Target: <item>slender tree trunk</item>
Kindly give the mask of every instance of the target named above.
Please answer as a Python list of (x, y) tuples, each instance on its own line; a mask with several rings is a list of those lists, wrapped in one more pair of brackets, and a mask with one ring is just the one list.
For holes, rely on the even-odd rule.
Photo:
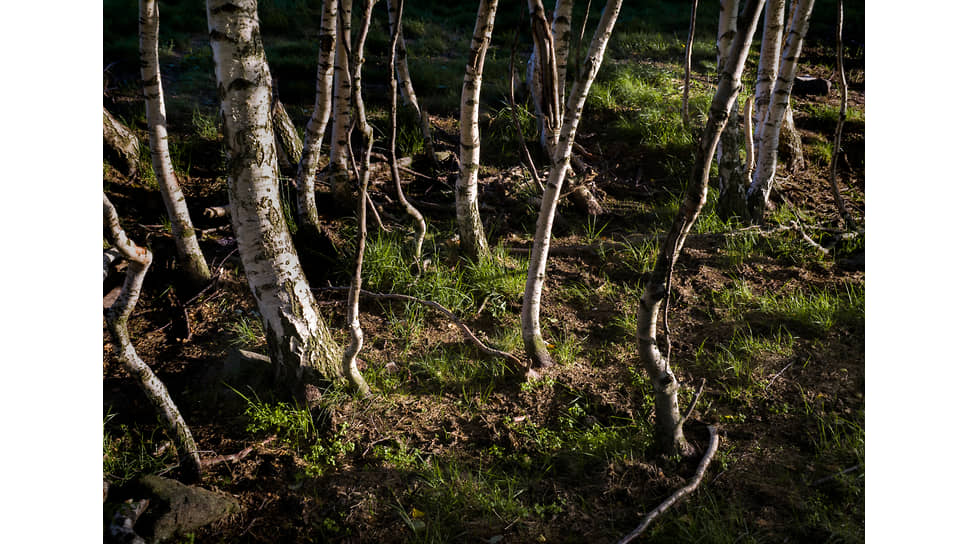
[(316, 92), (313, 112), (306, 128), (302, 152), (297, 173), (296, 182), (297, 197), (296, 201), (297, 221), (301, 229), (306, 229), (316, 237), (322, 233), (315, 197), (315, 182), (324, 132), (332, 111), (335, 51), (337, 46), (336, 32), (338, 0), (324, 0), (322, 4), (319, 39), (319, 50), (317, 63)]
[(557, 69), (556, 81), (558, 92), (557, 98), (559, 111), (563, 110), (566, 97), (567, 68), (571, 38), (571, 22), (573, 10), (573, 0), (557, 0), (551, 25)]
[(498, 0), (481, 0), (462, 87), (460, 126), (460, 172), (456, 189), (456, 203), (458, 227), (460, 236), (460, 246), (462, 253), (477, 262), (489, 252), (478, 206), (478, 175), (480, 156), (479, 101), (483, 69), (487, 50), (491, 37)]
[(525, 349), (533, 365), (539, 368), (547, 368), (553, 364), (540, 330), (540, 299), (546, 271), (553, 222), (558, 199), (569, 165), (572, 148), (586, 98), (599, 69), (613, 28), (622, 4), (622, 0), (609, 0), (603, 9), (601, 18), (590, 46), (582, 71), (572, 89), (564, 113), (561, 135), (552, 155), (552, 167), (546, 182), (532, 250), (524, 296), (521, 318)]
[(535, 113), (539, 125), (541, 146), (551, 158), (553, 150), (558, 141), (561, 128), (561, 110), (564, 102), (559, 99), (558, 61), (553, 32), (546, 18), (541, 0), (528, 0), (531, 22), (531, 29), (534, 46), (532, 58), (529, 64), (530, 84), (535, 107)]
[(788, 30), (782, 55), (782, 62), (771, 98), (767, 117), (761, 137), (756, 169), (752, 183), (747, 193), (747, 199), (753, 221), (761, 222), (766, 209), (776, 170), (780, 131), (789, 103), (790, 95), (803, 42), (809, 23), (809, 19), (815, 0), (799, 0), (791, 15), (792, 19)]
[(686, 47), (684, 85), (683, 93), (682, 120), (684, 129), (688, 131), (690, 126), (688, 109), (689, 103), (689, 95), (691, 72), (691, 62), (695, 30), (696, 15), (698, 4), (698, 0), (693, 0), (692, 4), (689, 29)]
[(837, 163), (840, 155), (842, 132), (847, 112), (847, 99), (848, 89), (844, 67), (842, 34), (843, 20), (843, 0), (838, 0), (836, 48), (837, 46), (837, 69), (841, 95), (839, 115), (833, 145), (833, 152), (831, 160), (830, 183), (835, 202), (848, 229), (855, 230), (856, 224), (846, 208), (839, 189), (837, 178)]
[(390, 112), (390, 170), (399, 201), (413, 219), (416, 224), (414, 257), (419, 271), (423, 269), (422, 246), (426, 230), (426, 223), (422, 215), (407, 199), (403, 191), (397, 160), (396, 148), (397, 126), (397, 80), (394, 68), (397, 64), (398, 43), (401, 39), (403, 0), (390, 0), (387, 4), (396, 3), (396, 10), (391, 12), (391, 21), (395, 21), (391, 29), (391, 40), (389, 70), (390, 100), (391, 105)]
[(354, 275), (351, 281), (348, 295), (347, 322), (351, 338), (350, 342), (344, 351), (342, 361), (343, 373), (364, 396), (370, 396), (370, 388), (358, 368), (356, 358), (362, 347), (364, 337), (359, 318), (359, 297), (362, 284), (361, 277), (367, 231), (366, 226), (367, 194), (370, 172), (370, 158), (374, 141), (373, 129), (368, 123), (361, 88), (361, 78), (364, 46), (368, 32), (373, 7), (377, 0), (366, 0), (361, 20), (359, 35), (352, 58), (352, 96), (355, 103), (356, 123), (359, 127), (366, 146), (362, 158), (361, 171), (356, 174), (361, 184), (357, 208), (357, 212), (359, 220), (357, 242), (357, 252), (354, 264)]
[(349, 53), (347, 49), (351, 41), (351, 24), (352, 0), (339, 0), (339, 24), (335, 58), (334, 99), (333, 120), (331, 132), (330, 157), (330, 167), (335, 175), (347, 173), (349, 163), (348, 144), (350, 130), (353, 118), (352, 105), (352, 73), (349, 69)]
[(103, 139), (106, 158), (114, 164), (116, 168), (129, 178), (137, 175), (140, 151), (140, 145), (135, 134), (116, 119), (107, 109), (103, 107)]
[[(426, 111), (420, 108), (409, 70), (406, 44), (401, 26), (400, 35), (396, 43), (395, 56), (396, 77), (399, 84), (399, 89), (405, 105), (413, 108), (421, 124), (421, 129), (424, 141), (426, 154), (436, 162), (435, 150), (432, 130), (430, 125), (429, 116)], [(390, 30), (391, 34), (393, 33), (398, 21), (397, 14), (401, 12), (401, 0), (387, 0)]]
[(271, 358), (276, 364), (277, 378), (291, 387), (296, 395), (304, 394), (302, 387), (306, 367), (315, 369), (329, 377), (341, 376), (339, 350), (322, 318), (298, 259), (281, 210), (276, 155), (270, 116), (270, 75), (259, 30), (256, 0), (207, 0), (208, 27), (214, 58), (228, 160), (228, 188), (231, 219), (246, 276), (262, 316)]
[(155, 0), (140, 0), (140, 35), (141, 74), (146, 106), (146, 117), (148, 128), (153, 168), (168, 215), (175, 244), (183, 270), (192, 283), (199, 287), (211, 279), (210, 271), (199, 246), (185, 200), (173, 168), (169, 152), (164, 99), (158, 56), (158, 38), (159, 18), (158, 5)]
[[(746, 220), (745, 183), (745, 173), (740, 153), (743, 137), (741, 119), (737, 108), (731, 108), (717, 151), (717, 160), (719, 172), (718, 186), (720, 195), (717, 208), (717, 212), (724, 221), (737, 216), (742, 220)], [(722, 1), (719, 24), (718, 62), (719, 80), (727, 76), (727, 56), (737, 30), (737, 19), (739, 3), (737, 0)]]
[(662, 448), (669, 454), (691, 455), (695, 450), (685, 439), (682, 430), (684, 420), (679, 411), (677, 394), (679, 385), (668, 359), (663, 356), (658, 347), (657, 334), (659, 311), (669, 289), (671, 274), (685, 242), (686, 235), (698, 217), (706, 200), (709, 176), (717, 142), (725, 127), (741, 88), (741, 75), (752, 41), (753, 33), (765, 0), (748, 0), (739, 29), (728, 51), (720, 50), (724, 59), (717, 89), (712, 101), (708, 118), (696, 155), (696, 159), (682, 203), (659, 253), (655, 267), (649, 276), (638, 305), (636, 338), (640, 361), (650, 378), (655, 391), (657, 431)]
[(138, 355), (130, 339), (127, 326), (128, 320), (138, 301), (144, 278), (152, 260), (152, 253), (145, 248), (139, 247), (128, 239), (120, 224), (117, 212), (107, 197), (103, 194), (103, 217), (105, 236), (120, 252), (128, 263), (126, 277), (120, 294), (112, 305), (105, 310), (104, 314), (115, 351), (131, 375), (138, 380), (139, 385), (175, 437), (183, 459), (187, 478), (195, 482), (200, 478), (201, 464), (197, 446), (188, 427), (164, 384)]
[(770, 99), (775, 85), (779, 64), (781, 49), (780, 45), (784, 26), (784, 12), (786, 0), (767, 0), (765, 9), (763, 30), (755, 93), (755, 116), (754, 145), (759, 153), (759, 144), (769, 108)]

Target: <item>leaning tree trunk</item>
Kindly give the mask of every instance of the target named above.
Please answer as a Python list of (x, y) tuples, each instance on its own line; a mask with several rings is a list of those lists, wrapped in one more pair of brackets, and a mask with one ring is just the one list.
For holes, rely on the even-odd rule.
[(275, 149), (271, 121), (270, 75), (259, 30), (256, 0), (207, 0), (208, 25), (215, 66), (228, 159), (228, 186), (230, 213), (245, 274), (262, 316), (271, 358), (276, 364), (277, 379), (289, 385), (297, 397), (305, 391), (301, 389), (307, 366), (329, 377), (341, 376), (339, 350), (322, 318), (298, 259), (281, 210)]
[(291, 176), (299, 162), (301, 155), (301, 147), (296, 128), (278, 94), (277, 82), (273, 79), (272, 90), (272, 122), (280, 170)]
[(480, 0), (475, 28), (470, 47), (469, 59), (465, 69), (461, 98), (460, 131), (460, 172), (456, 187), (456, 208), (461, 250), (463, 254), (477, 262), (489, 253), (478, 205), (478, 175), (480, 155), (479, 101), (483, 70), (487, 50), (491, 37), (498, 0)]
[(389, 4), (396, 4), (395, 11), (391, 11), (391, 21), (395, 22), (391, 28), (391, 37), (389, 71), (390, 101), (390, 143), (389, 148), (391, 177), (395, 187), (398, 199), (409, 215), (413, 218), (416, 225), (415, 230), (415, 241), (414, 256), (418, 270), (423, 271), (422, 247), (426, 231), (426, 223), (421, 213), (407, 199), (403, 190), (397, 162), (396, 146), (397, 128), (397, 77), (395, 77), (395, 68), (399, 74), (399, 65), (397, 64), (398, 44), (402, 37), (402, 17), (398, 17), (397, 13), (402, 15), (403, 0), (390, 0)]
[(748, 0), (739, 28), (729, 50), (724, 52), (724, 62), (716, 92), (711, 103), (708, 119), (696, 155), (696, 159), (682, 203), (659, 253), (656, 264), (647, 281), (638, 305), (636, 337), (640, 363), (644, 366), (655, 390), (657, 432), (661, 446), (666, 453), (688, 456), (694, 453), (694, 449), (686, 440), (682, 431), (684, 420), (679, 411), (677, 395), (679, 384), (667, 358), (663, 356), (658, 347), (657, 335), (659, 311), (663, 301), (667, 298), (671, 280), (671, 272), (679, 256), (688, 232), (697, 219), (706, 200), (710, 171), (717, 143), (726, 125), (741, 88), (741, 75), (752, 41), (753, 33), (765, 0)]
[(333, 121), (331, 130), (330, 151), (330, 167), (332, 171), (335, 187), (341, 194), (346, 192), (348, 184), (347, 175), (349, 164), (349, 136), (353, 119), (352, 104), (352, 80), (348, 47), (351, 42), (351, 22), (352, 0), (339, 0), (339, 25), (337, 31), (337, 38), (335, 60)]
[(761, 222), (766, 209), (776, 170), (780, 132), (789, 104), (790, 94), (795, 77), (797, 64), (813, 6), (815, 0), (799, 0), (795, 5), (782, 54), (782, 61), (770, 102), (767, 116), (760, 139), (760, 149), (758, 153), (753, 181), (747, 192), (747, 199), (752, 221)]
[[(717, 159), (719, 174), (718, 184), (720, 197), (716, 211), (725, 222), (732, 217), (737, 216), (742, 220), (746, 220), (745, 183), (745, 174), (744, 163), (740, 155), (740, 148), (743, 141), (742, 122), (737, 108), (732, 108), (720, 140), (717, 152)], [(723, 0), (721, 4), (718, 41), (717, 45), (718, 55), (717, 66), (720, 80), (729, 75), (724, 72), (728, 69), (726, 65), (728, 53), (737, 30), (738, 0)]]
[[(399, 38), (396, 42), (394, 63), (396, 74), (396, 79), (399, 83), (399, 89), (405, 105), (413, 108), (420, 123), (425, 146), (425, 154), (436, 162), (436, 158), (432, 132), (427, 112), (420, 108), (409, 70), (406, 45), (401, 26), (399, 32)], [(387, 4), (390, 32), (393, 33), (399, 22), (397, 13), (401, 13), (401, 6), (402, 0), (387, 0)]]
[(321, 14), (316, 82), (316, 94), (313, 112), (307, 125), (296, 180), (297, 197), (296, 201), (297, 221), (299, 227), (317, 235), (322, 234), (322, 228), (319, 220), (315, 197), (315, 181), (324, 132), (332, 110), (335, 50), (337, 46), (336, 31), (338, 0), (324, 0)]
[(137, 246), (127, 238), (114, 207), (107, 196), (103, 194), (103, 217), (105, 237), (118, 249), (127, 262), (127, 273), (121, 292), (113, 304), (105, 310), (104, 314), (115, 351), (131, 375), (138, 380), (139, 385), (175, 437), (185, 463), (186, 477), (197, 482), (201, 473), (201, 462), (196, 444), (188, 427), (164, 384), (139, 356), (130, 339), (127, 326), (128, 320), (138, 301), (144, 278), (152, 260), (152, 254), (148, 249)]
[(129, 178), (137, 175), (138, 171), (140, 146), (136, 135), (116, 119), (107, 109), (103, 107), (103, 129), (104, 155), (116, 168)]
[(592, 41), (581, 73), (572, 88), (564, 113), (561, 134), (552, 157), (552, 166), (546, 182), (530, 260), (521, 316), (522, 330), (525, 349), (533, 365), (541, 369), (550, 367), (553, 363), (540, 331), (540, 302), (547, 264), (553, 220), (562, 185), (568, 171), (572, 148), (586, 98), (599, 69), (613, 28), (621, 7), (622, 0), (609, 0), (603, 9), (601, 18)]
[[(361, 20), (359, 35), (352, 58), (352, 94), (355, 104), (356, 123), (359, 127), (366, 146), (362, 159), (362, 170), (356, 174), (361, 184), (357, 208), (359, 222), (357, 237), (357, 252), (354, 264), (354, 274), (351, 280), (348, 296), (347, 315), (347, 322), (351, 338), (343, 354), (342, 362), (344, 374), (363, 396), (370, 396), (369, 386), (358, 369), (357, 356), (362, 347), (364, 337), (359, 318), (359, 297), (362, 284), (361, 276), (367, 230), (366, 225), (367, 194), (370, 172), (370, 159), (374, 141), (373, 129), (367, 121), (361, 88), (361, 77), (364, 46), (369, 27), (372, 10), (377, 0), (366, 0)], [(344, 43), (348, 51), (350, 43)]]
[(139, 4), (140, 12), (139, 24), (140, 36), (141, 75), (146, 105), (146, 119), (148, 127), (152, 164), (169, 219), (175, 244), (184, 272), (192, 283), (199, 287), (211, 279), (210, 271), (199, 246), (185, 200), (175, 174), (169, 152), (164, 99), (158, 56), (158, 40), (159, 18), (158, 3), (154, 0), (141, 0)]

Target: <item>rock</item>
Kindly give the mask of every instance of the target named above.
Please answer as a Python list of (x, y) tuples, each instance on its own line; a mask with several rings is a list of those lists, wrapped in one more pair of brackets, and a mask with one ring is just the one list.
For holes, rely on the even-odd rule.
[(792, 90), (792, 94), (797, 96), (816, 95), (820, 95), (825, 96), (830, 94), (832, 87), (832, 82), (826, 79), (809, 76), (796, 76)]
[(150, 501), (148, 509), (137, 522), (137, 533), (145, 536), (147, 542), (152, 543), (163, 542), (177, 535), (189, 533), (222, 519), (240, 510), (240, 505), (236, 499), (226, 494), (209, 491), (198, 487), (185, 485), (173, 480), (151, 475), (141, 477), (138, 481), (138, 485)]

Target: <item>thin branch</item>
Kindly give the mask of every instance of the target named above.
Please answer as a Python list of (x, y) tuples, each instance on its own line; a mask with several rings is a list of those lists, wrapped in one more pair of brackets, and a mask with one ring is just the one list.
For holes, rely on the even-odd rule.
[[(518, 358), (512, 354), (488, 346), (475, 336), (467, 326), (457, 316), (440, 304), (434, 301), (421, 299), (409, 295), (397, 294), (377, 293), (361, 289), (360, 294), (374, 298), (415, 302), (436, 309), (447, 316), (476, 347), (489, 355), (501, 357), (523, 368), (527, 366)], [(322, 291), (344, 291), (350, 288), (346, 286), (332, 286), (328, 287), (313, 288)]]
[(709, 425), (707, 427), (710, 434), (710, 441), (706, 452), (700, 462), (695, 474), (688, 484), (674, 493), (653, 510), (648, 513), (640, 524), (630, 533), (620, 540), (618, 544), (627, 544), (642, 534), (651, 522), (670, 508), (683, 497), (691, 493), (697, 488), (705, 473), (719, 445), (719, 437), (715, 426)]
[(519, 18), (518, 27), (513, 39), (509, 62), (510, 79), (509, 88), (509, 100), (512, 111), (512, 116), (516, 129), (520, 146), (525, 160), (525, 165), (528, 169), (539, 191), (543, 193), (544, 187), (533, 161), (525, 140), (518, 116), (518, 111), (514, 93), (516, 73), (514, 63), (518, 41), (520, 33), (520, 27), (523, 20), (524, 7), (522, 6), (521, 16)]
[[(234, 454), (218, 456), (210, 458), (202, 459), (201, 464), (203, 468), (221, 463), (228, 463), (240, 461), (249, 455), (253, 450), (255, 446), (249, 446)], [(276, 439), (277, 435), (273, 435), (255, 445), (263, 446)]]
[(844, 123), (846, 119), (848, 90), (844, 66), (842, 32), (844, 11), (843, 0), (839, 0), (837, 16), (837, 35), (836, 39), (838, 80), (841, 94), (839, 115), (835, 133), (833, 152), (831, 160), (831, 168), (829, 181), (836, 205), (846, 224), (848, 229), (855, 230), (857, 226), (847, 209), (840, 193), (837, 178), (837, 164), (840, 154), (841, 140)]
[(686, 47), (685, 66), (685, 70), (682, 107), (682, 120), (684, 129), (689, 131), (689, 116), (688, 112), (689, 100), (689, 94), (691, 75), (691, 65), (695, 28), (698, 0), (693, 0), (692, 4), (689, 29)]
[(696, 406), (705, 386), (706, 380), (705, 378), (702, 378), (700, 385), (693, 398), (682, 419), (683, 422), (687, 421)]
[(850, 473), (859, 469), (861, 465), (857, 464), (839, 472), (817, 480), (809, 484), (810, 487), (818, 485), (824, 483), (833, 479), (838, 476)]
[(779, 376), (794, 364), (795, 363), (791, 362), (778, 372), (770, 381), (764, 389), (764, 392), (770, 388)]

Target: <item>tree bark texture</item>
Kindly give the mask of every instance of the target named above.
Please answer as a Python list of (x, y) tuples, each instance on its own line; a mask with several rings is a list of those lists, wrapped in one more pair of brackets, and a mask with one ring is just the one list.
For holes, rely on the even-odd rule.
[(759, 154), (759, 144), (769, 108), (770, 98), (772, 94), (776, 79), (779, 65), (781, 49), (780, 45), (784, 26), (784, 13), (786, 0), (768, 0), (765, 8), (763, 29), (755, 92), (755, 117), (754, 144)]
[(546, 19), (542, 0), (528, 0), (531, 23), (531, 32), (534, 44), (532, 57), (529, 63), (530, 86), (535, 108), (535, 113), (540, 132), (540, 142), (550, 158), (558, 140), (561, 128), (561, 110), (563, 101), (559, 100), (558, 66), (554, 38), (551, 27)]
[(297, 223), (301, 229), (306, 229), (316, 236), (322, 232), (315, 197), (315, 182), (324, 132), (332, 111), (335, 52), (337, 46), (336, 39), (338, 12), (338, 0), (323, 0), (320, 24), (316, 82), (316, 92), (313, 112), (307, 124), (296, 179), (296, 201)]
[(138, 172), (140, 146), (136, 135), (113, 116), (107, 109), (103, 107), (103, 129), (104, 151), (105, 157), (123, 174), (130, 178), (136, 176)]
[(136, 245), (128, 239), (120, 224), (119, 218), (114, 207), (107, 197), (103, 194), (103, 217), (104, 235), (118, 250), (128, 263), (126, 277), (120, 294), (112, 305), (103, 312), (116, 354), (121, 359), (129, 373), (137, 380), (139, 385), (175, 437), (184, 462), (188, 479), (195, 481), (201, 477), (201, 463), (197, 446), (188, 427), (164, 384), (139, 356), (130, 339), (127, 326), (128, 321), (138, 301), (144, 278), (152, 260), (151, 251)]
[(339, 21), (335, 60), (333, 121), (331, 131), (330, 156), (330, 167), (335, 175), (345, 175), (348, 169), (349, 161), (348, 147), (350, 130), (353, 118), (352, 105), (352, 74), (349, 64), (350, 60), (348, 48), (351, 43), (351, 22), (352, 0), (339, 0)]
[(661, 447), (669, 454), (691, 455), (694, 449), (685, 439), (681, 429), (684, 420), (679, 411), (678, 396), (679, 383), (667, 358), (663, 356), (658, 346), (657, 335), (659, 311), (669, 289), (671, 274), (685, 242), (686, 235), (698, 217), (706, 200), (710, 171), (717, 143), (725, 127), (741, 88), (741, 75), (752, 41), (753, 33), (765, 0), (750, 0), (746, 5), (738, 31), (728, 51), (724, 52), (720, 79), (709, 112), (683, 202), (663, 243), (654, 269), (649, 276), (638, 304), (636, 337), (640, 364), (645, 368), (655, 391), (657, 430)]
[(357, 236), (357, 252), (354, 264), (354, 274), (351, 280), (348, 296), (347, 315), (347, 323), (351, 337), (350, 342), (344, 351), (342, 361), (343, 373), (363, 396), (371, 396), (369, 387), (359, 370), (356, 358), (362, 347), (364, 337), (359, 318), (359, 297), (362, 284), (361, 277), (367, 231), (366, 226), (367, 194), (370, 171), (370, 158), (374, 141), (373, 129), (367, 121), (361, 88), (361, 78), (364, 46), (368, 32), (372, 10), (377, 0), (366, 0), (361, 20), (359, 35), (352, 58), (352, 93), (355, 103), (356, 123), (359, 127), (366, 146), (362, 160), (362, 169), (357, 176), (360, 181), (360, 192), (357, 207), (357, 213), (359, 221)]
[(209, 268), (201, 251), (180, 185), (175, 175), (169, 151), (164, 98), (158, 56), (158, 43), (159, 15), (157, 0), (140, 0), (139, 5), (140, 12), (139, 25), (139, 37), (142, 83), (146, 106), (146, 115), (153, 168), (171, 225), (172, 234), (183, 271), (193, 284), (199, 287), (211, 279)]
[(762, 220), (775, 176), (780, 135), (780, 131), (789, 105), (790, 93), (796, 73), (796, 69), (803, 42), (809, 23), (809, 19), (815, 0), (799, 0), (793, 10), (782, 53), (782, 60), (770, 102), (768, 112), (761, 136), (756, 169), (752, 183), (747, 193), (747, 199), (752, 219), (757, 222)]
[(609, 0), (603, 9), (600, 21), (593, 37), (583, 68), (571, 90), (564, 112), (561, 136), (554, 148), (552, 166), (547, 178), (531, 254), (523, 302), (521, 318), (525, 350), (533, 366), (540, 368), (550, 367), (553, 363), (540, 331), (540, 307), (541, 293), (545, 277), (553, 223), (558, 199), (569, 167), (572, 148), (586, 98), (599, 69), (613, 28), (622, 4), (622, 0)]
[(456, 187), (456, 205), (461, 253), (477, 262), (489, 253), (478, 204), (478, 175), (480, 155), (479, 100), (485, 58), (491, 37), (498, 0), (480, 0), (475, 28), (470, 47), (470, 51), (462, 86), (460, 124), (460, 171)]
[(840, 91), (840, 106), (838, 120), (833, 145), (833, 151), (831, 160), (829, 181), (836, 205), (848, 229), (855, 230), (856, 224), (847, 209), (841, 196), (837, 178), (837, 169), (840, 152), (843, 127), (847, 113), (847, 96), (848, 90), (843, 59), (843, 46), (842, 33), (844, 12), (843, 5), (843, 0), (838, 0), (836, 49), (837, 47), (837, 72)]
[[(746, 220), (745, 183), (745, 173), (740, 151), (743, 139), (741, 119), (737, 108), (732, 108), (730, 112), (717, 149), (718, 183), (720, 198), (716, 211), (724, 221), (736, 216)], [(727, 69), (726, 62), (732, 41), (736, 34), (739, 2), (734, 0), (721, 2), (721, 8), (719, 24), (719, 39), (717, 44), (719, 79), (729, 76), (723, 73)]]
[(551, 25), (557, 69), (557, 82), (559, 110), (563, 109), (566, 96), (567, 65), (568, 61), (571, 37), (571, 22), (573, 10), (573, 0), (557, 0)]
[(396, 149), (397, 125), (397, 79), (394, 66), (399, 74), (399, 68), (397, 63), (398, 45), (402, 37), (402, 16), (403, 0), (388, 0), (388, 5), (396, 4), (395, 9), (391, 10), (390, 19), (392, 23), (389, 70), (390, 100), (390, 143), (389, 147), (390, 157), (390, 172), (396, 191), (398, 199), (409, 215), (414, 219), (415, 225), (414, 256), (418, 270), (423, 270), (422, 247), (426, 231), (426, 223), (421, 213), (409, 202), (404, 193), (398, 167)]
[(339, 350), (321, 316), (298, 259), (281, 210), (276, 155), (271, 120), (270, 75), (259, 30), (256, 0), (207, 0), (208, 28), (215, 61), (215, 69), (228, 158), (228, 186), (230, 213), (245, 274), (262, 316), (271, 358), (276, 364), (277, 378), (291, 387), (295, 395), (304, 394), (302, 384), (306, 367), (314, 368), (329, 378), (341, 375)]
[[(399, 32), (399, 37), (396, 43), (394, 64), (401, 97), (405, 105), (413, 108), (420, 122), (422, 134), (424, 141), (426, 155), (436, 162), (436, 157), (434, 149), (433, 135), (429, 120), (429, 116), (426, 111), (420, 108), (409, 70), (406, 44), (401, 25)], [(399, 6), (403, 0), (387, 0), (388, 15), (391, 35), (398, 23), (398, 14), (403, 9)]]
[(272, 120), (276, 147), (280, 170), (291, 176), (299, 163), (301, 155), (302, 146), (299, 140), (298, 133), (285, 107), (279, 97), (276, 82), (273, 80), (272, 91)]

